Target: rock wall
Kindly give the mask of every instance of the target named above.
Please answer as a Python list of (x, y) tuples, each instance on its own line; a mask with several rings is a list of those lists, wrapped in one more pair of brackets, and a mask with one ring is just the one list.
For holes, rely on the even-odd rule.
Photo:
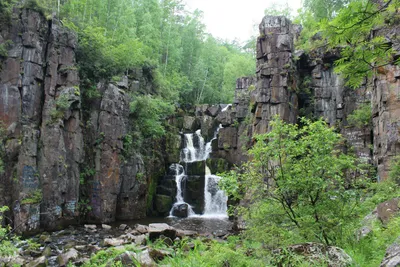
[(106, 82), (98, 84), (94, 98), (84, 98), (86, 88), (81, 89), (75, 55), (77, 44), (77, 36), (62, 26), (56, 19), (48, 20), (40, 13), (29, 9), (15, 9), (9, 25), (0, 25), (0, 43), (7, 49), (8, 55), (0, 55), (0, 121), (7, 135), (1, 136), (2, 144), (0, 148), (4, 153), (5, 172), (0, 175), (0, 206), (6, 205), (11, 207), (10, 222), (18, 232), (34, 232), (40, 228), (53, 229), (84, 220), (96, 222), (109, 222), (119, 219), (132, 219), (143, 218), (152, 208), (151, 189), (165, 170), (164, 158), (166, 147), (156, 142), (143, 155), (129, 147), (129, 143), (124, 143), (125, 137), (131, 130), (134, 120), (130, 115), (129, 104), (131, 100), (130, 92), (151, 93), (154, 89), (150, 68), (132, 70), (129, 77), (124, 77), (118, 82), (112, 83)]
[(83, 159), (83, 139), (80, 125), (81, 121), (79, 81), (75, 60), (76, 35), (60, 26), (58, 22), (46, 20), (43, 16), (31, 9), (15, 10), (11, 25), (2, 25), (0, 36), (2, 42), (9, 41), (8, 56), (1, 58), (0, 87), (0, 119), (7, 131), (7, 135), (4, 139), (6, 173), (1, 175), (1, 194), (0, 205), (7, 205), (11, 207), (14, 216), (13, 223), (17, 231), (24, 232), (37, 230), (41, 226), (52, 228), (76, 219), (79, 194), (79, 165)]

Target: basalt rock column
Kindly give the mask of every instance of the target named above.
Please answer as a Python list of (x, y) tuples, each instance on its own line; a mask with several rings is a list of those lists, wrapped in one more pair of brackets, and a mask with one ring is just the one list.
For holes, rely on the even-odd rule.
[(296, 122), (298, 101), (297, 96), (294, 90), (296, 86), (294, 75), (295, 70), (293, 62), (295, 28), (289, 20), (282, 16), (265, 16), (259, 27), (260, 31), (260, 35), (257, 40), (257, 80), (256, 91), (251, 100), (251, 106), (254, 111), (253, 132), (255, 134), (264, 133), (268, 131), (269, 127), (269, 122), (276, 115), (288, 122)]
[(5, 173), (1, 175), (0, 192), (0, 205), (9, 205), (12, 209), (14, 218), (13, 223), (17, 232), (35, 231), (41, 226), (50, 229), (75, 219), (77, 215), (79, 176), (78, 164), (82, 161), (83, 151), (83, 141), (80, 125), (80, 97), (79, 82), (75, 60), (76, 35), (61, 26), (57, 20), (48, 20), (38, 12), (28, 9), (15, 9), (10, 24), (0, 25), (0, 43), (7, 42), (8, 55), (0, 57), (0, 119), (6, 129), (5, 148)]

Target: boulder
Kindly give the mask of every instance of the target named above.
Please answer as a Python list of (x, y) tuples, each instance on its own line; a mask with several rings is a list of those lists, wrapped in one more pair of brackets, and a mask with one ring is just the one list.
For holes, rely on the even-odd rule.
[[(113, 259), (113, 263), (119, 262), (123, 265), (121, 266), (127, 266), (136, 267), (137, 265), (137, 261), (135, 260), (137, 256), (136, 253), (129, 251), (127, 251), (119, 255)], [(117, 266), (110, 262), (107, 266)]]
[(164, 249), (156, 249), (152, 248), (150, 249), (149, 250), (149, 254), (152, 259), (156, 261), (160, 261), (164, 259), (164, 258), (168, 256), (172, 256), (172, 252)]
[(148, 249), (147, 249), (143, 251), (138, 253), (136, 258), (139, 262), (141, 267), (153, 267), (157, 266), (157, 265), (153, 259), (151, 257)]
[(142, 234), (144, 234), (148, 232), (148, 226), (139, 224), (136, 224), (135, 226), (135, 230)]
[(113, 228), (111, 226), (106, 224), (102, 224), (102, 229), (107, 230), (109, 230)]
[(92, 230), (96, 230), (97, 226), (93, 224), (89, 225), (84, 225), (84, 228), (87, 229)]
[(78, 251), (76, 249), (72, 248), (66, 252), (62, 254), (60, 254), (57, 258), (57, 262), (59, 265), (60, 266), (66, 266), (71, 260), (75, 260), (78, 259), (79, 255)]
[(156, 240), (158, 238), (162, 235), (171, 239), (174, 240), (176, 237), (177, 232), (175, 228), (172, 227), (167, 224), (163, 223), (152, 223), (154, 224), (149, 224), (149, 239), (152, 241)]
[(124, 239), (114, 238), (105, 238), (103, 242), (104, 246), (111, 246), (113, 247), (122, 245), (126, 243)]
[(145, 245), (146, 243), (147, 236), (143, 234), (142, 235), (136, 236), (133, 238), (133, 242), (138, 245)]
[(189, 207), (187, 203), (181, 203), (183, 204), (178, 204), (173, 206), (172, 211), (172, 215), (176, 217), (184, 218), (188, 217), (188, 215)]
[(381, 263), (380, 267), (393, 267), (400, 266), (400, 236), (386, 251), (385, 257)]
[(129, 227), (125, 224), (122, 224), (119, 226), (119, 230), (124, 231)]
[(390, 200), (389, 200), (382, 203), (377, 206), (377, 215), (380, 220), (385, 224), (389, 222), (389, 220), (397, 214), (399, 213), (400, 209), (400, 198), (395, 198)]

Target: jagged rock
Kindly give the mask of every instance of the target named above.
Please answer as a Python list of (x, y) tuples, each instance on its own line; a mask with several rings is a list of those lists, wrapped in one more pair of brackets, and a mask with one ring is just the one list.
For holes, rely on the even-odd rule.
[(182, 204), (174, 205), (172, 209), (172, 215), (177, 217), (184, 218), (188, 217), (188, 211), (189, 209), (188, 204), (184, 203)]
[(59, 265), (60, 266), (66, 266), (71, 260), (75, 260), (78, 259), (79, 255), (78, 251), (76, 249), (72, 248), (66, 252), (62, 254), (57, 257), (57, 262)]
[(400, 266), (400, 236), (386, 251), (386, 252), (385, 256), (380, 265), (380, 267), (393, 267)]
[(176, 238), (176, 233), (177, 235), (176, 229), (175, 229), (167, 224), (163, 223), (152, 223), (154, 224), (149, 224), (149, 239), (152, 241), (156, 240), (158, 238), (162, 235), (169, 238), (173, 240)]

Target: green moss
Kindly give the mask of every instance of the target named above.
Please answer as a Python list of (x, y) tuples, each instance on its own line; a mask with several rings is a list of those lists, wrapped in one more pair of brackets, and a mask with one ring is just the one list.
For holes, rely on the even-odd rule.
[(29, 193), (28, 194), (25, 198), (21, 200), (21, 204), (35, 204), (40, 203), (43, 197), (42, 194), (41, 190), (38, 189), (38, 190), (33, 191)]

